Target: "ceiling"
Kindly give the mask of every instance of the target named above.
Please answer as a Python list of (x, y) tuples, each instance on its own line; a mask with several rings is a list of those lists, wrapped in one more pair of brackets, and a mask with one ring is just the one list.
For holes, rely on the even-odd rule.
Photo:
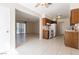
[(50, 17), (55, 17), (59, 15), (63, 16), (61, 17), (63, 18), (67, 18), (69, 16), (70, 4), (68, 3), (51, 3), (53, 4), (48, 7), (49, 8), (43, 7), (35, 7), (36, 3), (19, 3), (22, 5), (30, 9), (35, 12), (39, 13), (40, 15), (44, 14)]
[(38, 15), (38, 17), (33, 16), (33, 15), (28, 14), (18, 10), (16, 10), (16, 16), (17, 14), (16, 19), (21, 19), (19, 20), (24, 19), (26, 21), (36, 21), (40, 18), (39, 17), (41, 17), (43, 15), (45, 15), (49, 17), (51, 18), (49, 19), (52, 19), (59, 15), (63, 16), (60, 18), (68, 18), (69, 17), (70, 5), (71, 4), (65, 3), (51, 3), (53, 4), (48, 7), (49, 8), (43, 7), (35, 7), (36, 3), (18, 3), (23, 6), (24, 6), (24, 7), (29, 9), (39, 14), (42, 15), (41, 16)]
[(22, 11), (16, 9), (16, 20), (18, 20), (22, 21), (20, 20), (29, 22), (33, 21), (31, 22), (36, 22), (40, 19), (38, 17), (31, 15)]

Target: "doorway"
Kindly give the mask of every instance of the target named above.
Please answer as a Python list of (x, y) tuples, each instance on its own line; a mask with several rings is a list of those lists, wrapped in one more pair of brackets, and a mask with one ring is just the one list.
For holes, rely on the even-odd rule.
[(15, 32), (16, 37), (15, 40), (16, 38), (15, 42), (16, 42), (15, 46), (16, 44), (16, 48), (28, 42), (31, 42), (33, 40), (39, 40), (39, 18), (35, 16), (28, 14), (18, 10), (16, 10), (15, 14), (16, 14), (15, 18), (16, 20), (15, 24), (16, 22), (15, 28), (16, 26), (16, 34)]

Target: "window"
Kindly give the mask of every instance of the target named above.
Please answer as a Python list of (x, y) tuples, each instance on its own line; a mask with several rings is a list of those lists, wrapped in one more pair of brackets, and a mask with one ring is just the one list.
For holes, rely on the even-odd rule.
[(16, 28), (17, 34), (23, 33), (26, 33), (26, 24), (24, 23), (17, 23), (17, 30)]

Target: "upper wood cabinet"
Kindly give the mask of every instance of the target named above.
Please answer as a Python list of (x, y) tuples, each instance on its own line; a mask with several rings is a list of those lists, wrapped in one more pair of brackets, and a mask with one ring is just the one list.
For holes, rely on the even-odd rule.
[(42, 18), (43, 25), (47, 25), (45, 24), (52, 22), (50, 20), (46, 18)]
[(42, 22), (44, 26), (45, 25), (48, 23), (53, 24), (51, 23), (55, 23), (56, 25), (57, 21), (53, 21), (47, 18), (42, 18)]
[(77, 23), (79, 23), (79, 9), (72, 9), (71, 12), (70, 22), (71, 26), (73, 23), (73, 25)]

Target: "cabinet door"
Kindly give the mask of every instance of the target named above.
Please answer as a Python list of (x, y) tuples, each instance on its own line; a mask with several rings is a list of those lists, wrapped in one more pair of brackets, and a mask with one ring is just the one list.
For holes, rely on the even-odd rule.
[(48, 39), (49, 37), (49, 31), (47, 30), (43, 30), (43, 37), (44, 39)]
[(70, 20), (71, 24), (75, 24), (79, 22), (79, 9), (74, 9), (72, 10), (71, 11), (71, 22)]
[(78, 48), (78, 32), (72, 32), (71, 34), (71, 38), (72, 46), (70, 47), (77, 48)]
[(78, 48), (78, 32), (65, 32), (65, 39), (64, 37), (65, 40), (64, 41), (66, 46), (73, 47), (74, 48)]
[(64, 36), (64, 42), (66, 46), (72, 46), (71, 38), (71, 34), (69, 32), (65, 32), (65, 36), (64, 34), (65, 38)]
[(79, 8), (78, 10), (78, 20), (77, 20), (79, 24)]
[(44, 17), (43, 19), (42, 17), (42, 24), (45, 25), (45, 21), (46, 22)]
[(42, 18), (43, 22), (42, 20), (43, 25), (47, 25), (45, 24), (50, 23), (50, 20), (46, 18)]
[(73, 21), (74, 24), (78, 23), (78, 17), (79, 19), (78, 15), (78, 11), (79, 13), (78, 9), (75, 9), (74, 12), (74, 17), (75, 19)]
[(71, 21), (70, 21), (72, 25), (73, 23), (75, 18), (74, 15), (75, 14), (73, 9), (71, 12)]
[(78, 33), (78, 50), (79, 48), (79, 31)]

